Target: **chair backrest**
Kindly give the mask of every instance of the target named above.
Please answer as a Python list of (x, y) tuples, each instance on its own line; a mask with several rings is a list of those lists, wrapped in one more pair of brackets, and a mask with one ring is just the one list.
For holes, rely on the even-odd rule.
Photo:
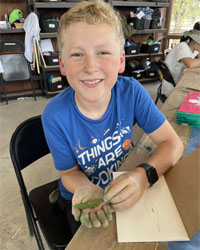
[(41, 120), (41, 116), (39, 115), (40, 116), (33, 117), (21, 123), (16, 129), (12, 136), (10, 143), (10, 152), (11, 158), (16, 172), (17, 171), (18, 172), (26, 167), (35, 161), (46, 155), (50, 153), (44, 134)]
[(4, 55), (0, 55), (0, 59), (3, 69), (2, 77), (5, 82), (20, 81), (20, 80), (23, 81), (29, 80), (31, 76), (30, 71), (30, 69), (27, 61), (24, 55), (22, 54), (2, 54)]
[(167, 81), (173, 85), (175, 87), (176, 85), (169, 69), (166, 64), (162, 61), (160, 60), (157, 64), (159, 67), (162, 73), (163, 77), (163, 79)]

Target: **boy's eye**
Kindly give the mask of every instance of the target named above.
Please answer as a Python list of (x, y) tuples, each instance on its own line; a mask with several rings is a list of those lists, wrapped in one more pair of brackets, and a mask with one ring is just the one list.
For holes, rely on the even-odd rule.
[(70, 56), (77, 57), (81, 57), (83, 55), (80, 53), (74, 53)]
[(102, 51), (97, 54), (104, 55), (110, 54), (110, 53), (106, 51)]

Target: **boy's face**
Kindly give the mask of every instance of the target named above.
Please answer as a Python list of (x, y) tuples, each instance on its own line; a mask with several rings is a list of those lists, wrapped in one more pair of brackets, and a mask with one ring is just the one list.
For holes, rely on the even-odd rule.
[(112, 27), (106, 24), (100, 24), (90, 25), (83, 22), (72, 24), (63, 32), (63, 47), (61, 52), (61, 56), (59, 60), (60, 64), (61, 73), (66, 76), (69, 83), (75, 91), (75, 98), (84, 101), (95, 102), (107, 100), (111, 95), (111, 90), (116, 81), (118, 74), (124, 72), (125, 62), (125, 53), (120, 51), (120, 44), (116, 37), (116, 34)]

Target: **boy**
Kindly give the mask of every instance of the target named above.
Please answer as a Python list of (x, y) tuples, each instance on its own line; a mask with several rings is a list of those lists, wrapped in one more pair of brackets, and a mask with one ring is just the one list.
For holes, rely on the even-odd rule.
[[(114, 211), (126, 209), (138, 201), (146, 188), (156, 182), (157, 178), (165, 172), (179, 160), (183, 150), (183, 146), (180, 140), (168, 122), (157, 108), (144, 88), (134, 78), (118, 77), (118, 73), (123, 73), (125, 65), (124, 40), (120, 18), (110, 5), (99, 1), (92, 2), (88, 1), (80, 3), (64, 14), (60, 21), (58, 35), (58, 45), (60, 53), (59, 61), (61, 73), (65, 76), (71, 86), (51, 100), (45, 109), (42, 118), (45, 135), (54, 160), (55, 166), (60, 172), (61, 177), (59, 184), (61, 195), (60, 203), (66, 213), (73, 235), (81, 223), (89, 228), (94, 227), (107, 226), (112, 219), (112, 212)], [(132, 128), (135, 121), (142, 128), (158, 146), (150, 158), (143, 164), (129, 172), (112, 181), (112, 172), (117, 171), (128, 154), (132, 133)], [(83, 210), (77, 209), (72, 205), (95, 199), (105, 200), (96, 208)], [(149, 180), (146, 176), (150, 174)]]

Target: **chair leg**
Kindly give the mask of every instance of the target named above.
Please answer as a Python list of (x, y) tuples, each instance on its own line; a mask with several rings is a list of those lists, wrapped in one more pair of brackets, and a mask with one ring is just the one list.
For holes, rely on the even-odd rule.
[(2, 82), (2, 88), (3, 90), (6, 103), (8, 106), (8, 101), (6, 88), (4, 82)]
[(30, 218), (29, 217), (28, 212), (26, 210), (25, 208), (25, 211), (28, 225), (29, 231), (30, 236), (34, 236), (34, 232), (33, 229)]
[(32, 78), (31, 76), (31, 81), (33, 94), (34, 99), (36, 102), (36, 97), (34, 83)]
[(162, 83), (162, 81), (157, 90), (157, 96), (155, 102), (156, 105), (161, 95)]
[(155, 104), (156, 106), (159, 99), (159, 97), (158, 94), (155, 101)]

